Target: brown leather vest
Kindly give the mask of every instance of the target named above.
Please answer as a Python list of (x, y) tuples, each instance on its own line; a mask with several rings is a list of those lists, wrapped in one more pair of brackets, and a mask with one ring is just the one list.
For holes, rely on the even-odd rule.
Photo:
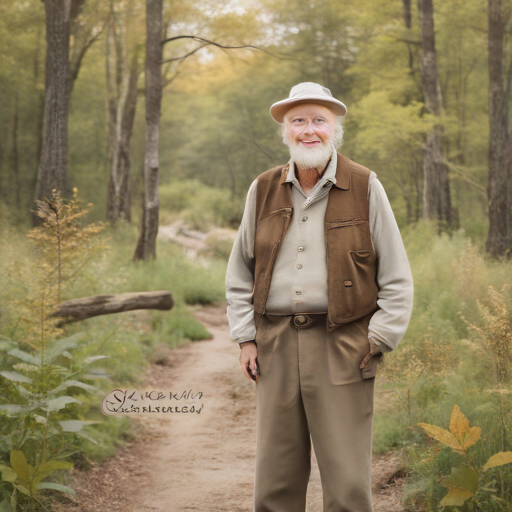
[[(336, 183), (330, 189), (324, 221), (327, 261), (328, 289), (328, 304), (327, 327), (330, 331), (341, 325), (361, 318), (378, 309), (377, 302), (378, 287), (376, 281), (377, 264), (369, 228), (368, 186), (370, 170), (337, 153)], [(257, 327), (264, 313), (271, 282), (274, 264), (291, 219), (293, 211), (291, 188), (292, 184), (286, 181), (289, 164), (266, 171), (258, 177), (256, 200), (256, 232), (254, 246), (255, 264), (253, 298), (255, 322)]]

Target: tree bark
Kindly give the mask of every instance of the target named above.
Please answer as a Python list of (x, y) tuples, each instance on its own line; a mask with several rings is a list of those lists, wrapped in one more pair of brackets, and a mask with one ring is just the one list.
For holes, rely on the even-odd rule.
[(488, 55), (489, 85), (488, 100), (490, 131), (489, 147), (488, 200), (489, 229), (486, 244), (486, 250), (494, 257), (505, 256), (512, 257), (512, 159), (506, 159), (506, 151), (508, 139), (507, 105), (504, 84), (503, 51), (506, 21), (503, 13), (502, 0), (488, 0)]
[(107, 42), (107, 80), (109, 103), (109, 135), (108, 146), (111, 150), (109, 157), (109, 177), (107, 199), (107, 218), (113, 226), (119, 217), (131, 222), (130, 178), (131, 169), (130, 150), (135, 115), (138, 90), (137, 86), (139, 73), (138, 64), (137, 42), (132, 40), (130, 20), (127, 20), (125, 29), (126, 39), (116, 31), (114, 15), (112, 12), (112, 19), (109, 24)]
[(411, 29), (412, 25), (412, 19), (411, 4), (411, 0), (403, 0), (404, 14), (404, 22), (407, 29)]
[(447, 167), (443, 162), (442, 148), (443, 140), (443, 130), (441, 121), (442, 107), (442, 98), (435, 46), (435, 34), (433, 14), (433, 0), (418, 0), (418, 6), (421, 29), (422, 47), (420, 66), (421, 78), (426, 110), (439, 120), (432, 130), (427, 134), (423, 163), (423, 219), (439, 221), (440, 228), (445, 228), (451, 226), (451, 207), (450, 192)]
[[(409, 30), (412, 28), (412, 19), (411, 4), (411, 0), (403, 0), (404, 16), (404, 21), (406, 29)], [(409, 56), (409, 64), (410, 74), (414, 76), (414, 56), (412, 46), (409, 42), (407, 44)]]
[(162, 88), (162, 75), (161, 71), (162, 53), (162, 0), (146, 0), (146, 24), (147, 32), (146, 55), (146, 148), (144, 170), (144, 188), (143, 213), (139, 238), (133, 259), (146, 261), (152, 258), (156, 258), (156, 241), (158, 230), (159, 202), (158, 192), (159, 172), (159, 125), (161, 108)]
[(19, 159), (18, 136), (19, 107), (19, 95), (20, 94), (16, 93), (15, 100), (15, 111), (13, 120), (12, 139), (12, 168), (14, 177), (15, 199), (15, 203), (18, 213), (21, 209), (21, 185), (20, 180)]
[[(43, 122), (43, 135), (41, 155), (38, 172), (35, 198), (39, 200), (51, 196), (52, 189), (56, 189), (66, 194), (68, 186), (68, 117), (69, 111), (70, 77), (69, 54), (70, 40), (69, 35), (70, 3), (65, 0), (44, 0), (46, 15), (46, 34), (47, 48), (46, 53), (45, 98)], [(34, 214), (32, 218), (34, 225), (40, 224), (41, 219)]]
[(154, 292), (140, 292), (111, 295), (99, 295), (71, 300), (60, 303), (56, 307), (56, 311), (49, 317), (59, 317), (63, 319), (58, 325), (60, 326), (90, 318), (98, 316), (143, 309), (168, 310), (172, 309), (174, 302), (170, 291), (156, 291)]

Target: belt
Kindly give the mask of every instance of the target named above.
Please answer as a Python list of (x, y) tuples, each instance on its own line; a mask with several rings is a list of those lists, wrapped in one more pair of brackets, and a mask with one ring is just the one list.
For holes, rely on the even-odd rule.
[(326, 322), (327, 313), (300, 313), (288, 315), (274, 315), (265, 313), (265, 316), (272, 317), (291, 317), (293, 325), (298, 329), (303, 329), (314, 326), (320, 322)]

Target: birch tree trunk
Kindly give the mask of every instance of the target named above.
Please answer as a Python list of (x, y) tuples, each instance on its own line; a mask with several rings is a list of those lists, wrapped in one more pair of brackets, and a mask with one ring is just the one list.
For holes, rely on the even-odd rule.
[(118, 218), (123, 217), (126, 221), (131, 221), (130, 178), (131, 168), (130, 151), (136, 107), (138, 78), (139, 77), (137, 43), (131, 21), (131, 8), (125, 24), (118, 29), (116, 25), (115, 13), (111, 12), (111, 18), (108, 25), (107, 44), (107, 69), (108, 105), (107, 113), (109, 120), (108, 140), (109, 154), (109, 177), (107, 197), (107, 218), (111, 224), (115, 224)]
[(488, 100), (490, 131), (489, 148), (488, 191), (488, 205), (489, 229), (486, 244), (486, 250), (494, 257), (505, 256), (512, 257), (512, 163), (510, 158), (505, 158), (508, 135), (507, 106), (504, 83), (503, 58), (503, 49), (506, 23), (501, 0), (488, 0), (488, 55), (489, 85)]
[(158, 229), (159, 203), (158, 191), (159, 173), (159, 125), (161, 108), (162, 88), (162, 79), (161, 68), (163, 43), (162, 38), (162, 0), (146, 0), (146, 26), (147, 32), (146, 55), (146, 85), (145, 89), (146, 101), (146, 148), (144, 170), (144, 189), (143, 212), (139, 238), (133, 259), (146, 261), (152, 258), (156, 258), (156, 240)]
[[(46, 57), (45, 94), (43, 124), (43, 133), (41, 155), (38, 172), (35, 198), (40, 200), (51, 195), (52, 189), (56, 189), (65, 194), (68, 186), (68, 122), (70, 87), (70, 67), (69, 63), (70, 31), (69, 19), (70, 13), (70, 3), (65, 0), (44, 0), (46, 15), (46, 36), (47, 46)], [(40, 220), (37, 216), (33, 214), (33, 224), (39, 224)]]
[(442, 149), (443, 137), (443, 131), (441, 122), (442, 106), (442, 98), (436, 54), (435, 43), (435, 35), (433, 13), (433, 0), (418, 0), (418, 6), (421, 30), (422, 46), (420, 65), (421, 78), (426, 110), (440, 120), (427, 135), (423, 163), (423, 218), (430, 220), (438, 220), (441, 227), (449, 227), (451, 223), (451, 207), (450, 192), (447, 168), (443, 161)]

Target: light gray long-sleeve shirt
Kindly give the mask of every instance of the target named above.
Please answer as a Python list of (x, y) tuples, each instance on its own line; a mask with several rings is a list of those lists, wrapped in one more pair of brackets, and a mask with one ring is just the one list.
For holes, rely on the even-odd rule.
[[(295, 175), (295, 165), (291, 159), (286, 181), (292, 183), (293, 216), (275, 262), (266, 308), (268, 314), (286, 314), (327, 312), (327, 268), (324, 225), (324, 219), (330, 188), (336, 181), (337, 152), (333, 150), (332, 158), (321, 178), (307, 197)], [(371, 319), (369, 326), (369, 340), (384, 352), (395, 349), (407, 330), (413, 304), (413, 283), (410, 267), (397, 224), (385, 192), (375, 173), (371, 172), (368, 189), (369, 209), (369, 224), (372, 242), (377, 258), (378, 309)], [(249, 188), (242, 220), (227, 267), (226, 282), (227, 314), (233, 339), (239, 343), (255, 339), (254, 309), (251, 300), (254, 283), (254, 249), (256, 194), (258, 180), (256, 178)]]

